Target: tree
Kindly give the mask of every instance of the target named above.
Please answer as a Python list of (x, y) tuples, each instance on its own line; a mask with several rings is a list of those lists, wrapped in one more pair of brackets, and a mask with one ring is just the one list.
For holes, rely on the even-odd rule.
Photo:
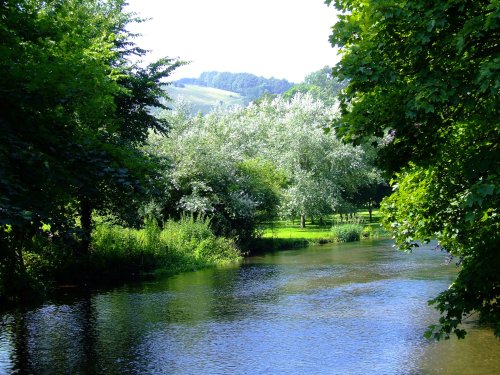
[(327, 4), (334, 3), (340, 13), (339, 21), (333, 28), (331, 42), (340, 48), (343, 58), (334, 70), (335, 77), (349, 82), (341, 98), (342, 119), (333, 126), (345, 140), (357, 142), (374, 135), (384, 138), (379, 147), (379, 160), (394, 177), (393, 183), (394, 193), (384, 204), (388, 224), (393, 228), (397, 246), (408, 250), (417, 246), (417, 240), (437, 239), (442, 247), (459, 259), (460, 273), (449, 289), (432, 301), (443, 315), (438, 324), (432, 326), (426, 335), (441, 338), (454, 333), (461, 338), (466, 334), (460, 325), (466, 317), (476, 312), (482, 320), (494, 326), (496, 335), (500, 337), (500, 253), (499, 176), (500, 104), (499, 99), (500, 77), (500, 4), (496, 1), (426, 0), (369, 2), (354, 0), (326, 0)]
[(303, 82), (295, 85), (282, 94), (285, 99), (290, 99), (299, 92), (303, 94), (310, 93), (315, 99), (320, 100), (325, 104), (329, 106), (337, 104), (337, 97), (343, 87), (345, 87), (345, 83), (341, 82), (332, 75), (332, 67), (326, 66), (321, 69), (306, 76)]
[(316, 100), (309, 94), (297, 94), (290, 101), (280, 98), (260, 103), (257, 109), (266, 120), (263, 124), (272, 123), (266, 131), (267, 151), (260, 150), (261, 154), (265, 155), (283, 170), (287, 178), (287, 184), (281, 204), (281, 215), (290, 218), (300, 216), (301, 226), (305, 225), (305, 216), (320, 217), (338, 210), (345, 206), (347, 200), (359, 187), (370, 182), (373, 169), (368, 163), (367, 154), (361, 147), (343, 144), (337, 140), (334, 132), (325, 132), (324, 126), (336, 116), (338, 109), (325, 105), (321, 100)]
[(35, 235), (65, 242), (76, 241), (83, 252), (89, 251), (92, 210), (108, 211), (130, 216), (131, 210), (125, 210), (122, 201), (126, 197), (131, 209), (140, 198), (139, 193), (147, 187), (146, 181), (153, 172), (138, 146), (145, 140), (149, 129), (165, 133), (167, 125), (148, 113), (149, 106), (161, 106), (160, 81), (181, 63), (175, 60), (163, 59), (144, 68), (129, 62), (129, 55), (141, 56), (146, 53), (131, 42), (132, 35), (126, 30), (127, 24), (139, 20), (123, 12), (124, 0), (93, 0), (9, 1), (0, 3), (1, 28), (0, 89), (0, 209), (1, 277), (3, 282), (16, 273), (23, 273), (23, 254), (30, 248), (29, 243)]
[(351, 199), (355, 207), (364, 207), (368, 209), (369, 215), (369, 222), (371, 223), (373, 220), (373, 208), (379, 207), (384, 197), (388, 196), (391, 192), (391, 189), (388, 183), (384, 181), (380, 178), (375, 178), (377, 179), (373, 179), (373, 183), (368, 184), (361, 187), (358, 190)]
[(241, 245), (246, 245), (254, 235), (257, 224), (273, 216), (278, 203), (279, 185), (280, 178), (275, 166), (265, 160), (248, 156), (239, 144), (241, 140), (239, 126), (231, 121), (231, 116), (224, 112), (215, 112), (205, 116), (190, 117), (188, 108), (178, 105), (176, 111), (164, 113), (172, 127), (168, 136), (152, 136), (148, 147), (152, 155), (163, 156), (166, 161), (163, 165), (162, 172), (165, 177), (165, 198), (159, 202), (164, 217), (176, 217), (186, 213), (210, 217), (213, 229), (220, 235), (236, 237)]
[(336, 114), (335, 108), (326, 106), (309, 95), (296, 95), (291, 102), (278, 97), (272, 100), (262, 100), (247, 107), (228, 110), (220, 109), (204, 116), (192, 117), (182, 103), (176, 106), (176, 110), (164, 114), (172, 126), (168, 135), (151, 137), (148, 148), (151, 154), (165, 160), (162, 170), (167, 183), (163, 202), (158, 202), (163, 208), (163, 216), (176, 216), (184, 212), (211, 216), (213, 225), (219, 234), (236, 235), (244, 242), (252, 237), (258, 224), (275, 217), (279, 214), (285, 217), (312, 216), (320, 217), (340, 208), (360, 187), (370, 182), (377, 173), (369, 163), (365, 149), (343, 144), (336, 139), (334, 132), (325, 132), (323, 127)]

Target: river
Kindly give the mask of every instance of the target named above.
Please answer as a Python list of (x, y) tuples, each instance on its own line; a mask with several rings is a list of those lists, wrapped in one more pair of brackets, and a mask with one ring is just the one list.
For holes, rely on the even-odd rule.
[(68, 293), (35, 308), (7, 313), (0, 317), (0, 374), (435, 374), (500, 374), (500, 341), (494, 338), (491, 330), (471, 321), (466, 327), (470, 333), (466, 340), (429, 341), (423, 338), (424, 329), (436, 320), (439, 315), (425, 302), (449, 286), (456, 273), (456, 266), (444, 264), (445, 255), (429, 245), (411, 254), (399, 253), (392, 248), (390, 241), (379, 240), (339, 245), (324, 245), (248, 258), (242, 265), (188, 273), (164, 279), (131, 284), (112, 289), (91, 291), (85, 294)]

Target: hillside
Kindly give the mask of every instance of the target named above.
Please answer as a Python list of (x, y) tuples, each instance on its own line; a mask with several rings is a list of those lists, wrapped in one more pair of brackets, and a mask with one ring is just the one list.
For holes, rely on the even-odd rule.
[(237, 93), (244, 97), (246, 103), (259, 98), (265, 94), (269, 94), (273, 95), (280, 94), (290, 89), (294, 84), (284, 79), (268, 78), (261, 77), (248, 73), (236, 73), (211, 71), (202, 73), (199, 78), (184, 78), (179, 80), (174, 83), (175, 86), (190, 85), (195, 85), (216, 88)]
[(180, 99), (188, 103), (192, 108), (192, 113), (195, 114), (200, 113), (205, 114), (209, 112), (217, 106), (228, 107), (239, 105), (245, 105), (246, 101), (244, 97), (237, 93), (220, 89), (209, 87), (205, 87), (189, 84), (178, 86), (171, 85), (166, 87), (169, 96), (175, 100)]

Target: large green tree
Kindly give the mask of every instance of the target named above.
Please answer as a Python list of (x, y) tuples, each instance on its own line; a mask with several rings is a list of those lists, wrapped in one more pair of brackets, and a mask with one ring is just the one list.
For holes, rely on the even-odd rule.
[[(149, 129), (165, 133), (167, 124), (149, 114), (149, 107), (162, 107), (160, 100), (163, 95), (159, 82), (178, 66), (179, 61), (163, 59), (144, 68), (129, 61), (132, 55), (141, 56), (147, 52), (135, 46), (126, 25), (139, 20), (124, 11), (125, 2), (121, 0), (52, 0), (48, 1), (28, 0), (17, 1), (7, 0), (0, 3), (0, 245), (0, 273), (5, 283), (11, 276), (23, 272), (23, 255), (34, 235), (44, 236), (50, 228), (50, 240), (73, 241), (85, 252), (89, 248), (92, 210), (108, 211), (126, 217), (147, 186), (148, 175), (153, 173), (138, 146), (145, 140)], [(122, 204), (126, 197), (128, 205)]]
[(342, 59), (334, 70), (334, 75), (349, 82), (341, 98), (342, 119), (334, 126), (344, 139), (357, 142), (374, 135), (383, 137), (379, 150), (380, 161), (393, 176), (394, 193), (385, 203), (386, 220), (392, 226), (397, 244), (403, 249), (411, 249), (417, 245), (417, 240), (437, 239), (440, 245), (458, 259), (460, 270), (458, 277), (449, 288), (432, 301), (442, 314), (439, 323), (430, 327), (428, 336), (447, 337), (452, 333), (464, 338), (465, 332), (461, 326), (464, 319), (477, 312), (481, 320), (494, 326), (496, 335), (500, 336), (500, 224), (499, 207), (500, 195), (499, 180), (500, 100), (500, 2), (496, 0), (448, 0), (432, 1), (422, 0), (406, 1), (326, 0), (328, 4), (334, 3), (339, 12), (339, 21), (332, 28), (331, 42), (340, 48)]
[(247, 124), (243, 118), (243, 109), (232, 112), (216, 111), (208, 115), (194, 117), (189, 114), (190, 110), (179, 103), (175, 111), (170, 111), (163, 113), (172, 127), (168, 136), (152, 136), (148, 148), (151, 154), (162, 160), (163, 180), (165, 184), (165, 195), (155, 204), (164, 217), (175, 217), (185, 213), (211, 217), (212, 228), (220, 235), (237, 237), (241, 245), (245, 245), (255, 233), (256, 225), (273, 217), (279, 202), (280, 174), (274, 165), (254, 154), (248, 155), (245, 151), (261, 141), (255, 133), (249, 134), (242, 128)]

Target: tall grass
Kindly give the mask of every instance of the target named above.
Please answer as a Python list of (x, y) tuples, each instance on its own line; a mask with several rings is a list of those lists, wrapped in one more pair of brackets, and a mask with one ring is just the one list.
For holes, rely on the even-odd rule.
[(135, 275), (143, 275), (149, 273), (173, 274), (186, 271), (236, 262), (241, 259), (241, 255), (233, 240), (215, 236), (211, 229), (209, 220), (202, 218), (184, 217), (179, 221), (169, 220), (162, 228), (153, 220), (147, 221), (142, 229), (132, 229), (98, 221), (92, 234), (91, 251), (87, 253), (80, 251), (76, 239), (73, 243), (60, 241), (58, 238), (37, 236), (17, 245), (16, 251), (22, 254), (22, 260), (17, 266), (17, 270), (11, 271), (0, 263), (0, 305), (21, 299), (32, 300), (45, 294), (55, 285), (83, 284), (87, 282), (98, 283), (119, 281), (129, 279)]
[(348, 242), (359, 241), (364, 227), (360, 224), (342, 224), (331, 227), (330, 234), (333, 240), (337, 242)]
[(92, 238), (92, 265), (99, 271), (115, 274), (139, 273), (155, 271), (159, 270), (164, 273), (175, 273), (239, 261), (242, 256), (232, 240), (215, 236), (211, 230), (209, 220), (204, 218), (183, 217), (180, 221), (168, 220), (162, 229), (154, 220), (148, 221), (142, 229), (133, 229), (116, 226), (100, 225), (94, 230)]

